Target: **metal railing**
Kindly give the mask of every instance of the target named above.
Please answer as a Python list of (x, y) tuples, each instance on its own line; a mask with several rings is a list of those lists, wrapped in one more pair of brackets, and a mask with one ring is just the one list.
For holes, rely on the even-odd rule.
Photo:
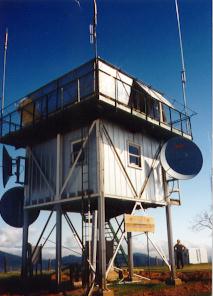
[(141, 89), (135, 86), (138, 80), (133, 80), (133, 84), (128, 84), (127, 82), (120, 79), (120, 75), (113, 77), (108, 73), (96, 69), (94, 60), (84, 65), (89, 65), (86, 70), (75, 73), (78, 69), (67, 74), (32, 93), (25, 98), (10, 105), (4, 109), (4, 113), (0, 119), (0, 136), (3, 137), (17, 131), (32, 125), (34, 126), (39, 122), (46, 119), (53, 114), (64, 110), (74, 104), (78, 103), (95, 94), (96, 90), (96, 81), (100, 81), (98, 75), (103, 74), (110, 78), (112, 82), (110, 85), (106, 83), (106, 87), (101, 89), (99, 84), (99, 94), (113, 101), (116, 109), (120, 104), (130, 109), (133, 114), (133, 111), (143, 114), (147, 121), (153, 120), (153, 124), (157, 124), (172, 131), (179, 131), (183, 135), (187, 135), (192, 136), (190, 116), (179, 111), (172, 106), (154, 98), (147, 94)]
[[(101, 70), (98, 71), (102, 73), (101, 74), (111, 78), (111, 82), (114, 86), (109, 90), (107, 87), (105, 91), (103, 86), (100, 94), (106, 98), (114, 101), (114, 105), (116, 108), (120, 105), (131, 108), (131, 112), (135, 111), (143, 114), (147, 121), (151, 119), (153, 123), (163, 127), (168, 127), (172, 131), (179, 131), (181, 135), (187, 135), (192, 137), (191, 122), (190, 117), (196, 114), (190, 110), (191, 115), (186, 114), (178, 110), (171, 104), (170, 105), (163, 102), (160, 98), (156, 99), (152, 97), (147, 93), (141, 89), (136, 86), (138, 80), (133, 80), (132, 84), (122, 81), (119, 76), (115, 77)], [(118, 88), (120, 83), (120, 94)], [(121, 84), (122, 86), (123, 89), (121, 89)], [(155, 90), (155, 94), (157, 93)]]
[(39, 122), (60, 111), (64, 110), (69, 107), (73, 104), (80, 102), (94, 94), (94, 88), (95, 72), (91, 71), (86, 74), (61, 86), (56, 86), (56, 88), (45, 94), (37, 97), (34, 96), (34, 93), (21, 100), (14, 103), (4, 110), (4, 112), (0, 120), (0, 136), (3, 137), (7, 135), (20, 130), (31, 125), (35, 126)]

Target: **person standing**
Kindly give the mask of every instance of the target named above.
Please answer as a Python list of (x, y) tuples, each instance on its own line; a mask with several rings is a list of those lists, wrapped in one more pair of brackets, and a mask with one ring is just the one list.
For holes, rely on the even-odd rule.
[(176, 245), (175, 243), (174, 249), (176, 257), (176, 263), (177, 269), (180, 269), (180, 265), (183, 269), (184, 265), (183, 258), (183, 254), (185, 250), (186, 249), (184, 245), (183, 246), (178, 238)]

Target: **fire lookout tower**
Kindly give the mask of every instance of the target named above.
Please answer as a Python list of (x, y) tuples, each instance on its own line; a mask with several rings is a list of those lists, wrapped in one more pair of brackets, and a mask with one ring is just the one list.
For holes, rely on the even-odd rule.
[[(61, 241), (62, 215), (64, 215), (68, 223), (72, 228), (72, 223), (67, 213), (72, 212), (79, 212), (85, 217), (84, 224), (92, 219), (87, 216), (92, 213), (93, 235), (91, 255), (88, 259), (89, 265), (94, 274), (91, 286), (96, 279), (102, 291), (106, 285), (106, 278), (115, 258), (115, 254), (121, 246), (121, 241), (125, 234), (123, 230), (109, 261), (106, 257), (106, 226), (112, 218), (125, 213), (130, 215), (138, 205), (143, 209), (161, 207), (169, 208), (172, 203), (180, 204), (178, 199), (173, 200), (168, 193), (168, 177), (160, 162), (160, 154), (163, 144), (171, 138), (178, 137), (191, 142), (192, 135), (189, 115), (179, 111), (159, 92), (98, 57), (86, 63), (31, 93), (11, 107), (5, 108), (0, 127), (0, 142), (18, 148), (25, 148), (27, 173), (24, 189), (23, 259), (23, 272), (27, 273), (27, 263), (28, 221), (32, 212), (39, 209), (56, 212), (56, 276), (59, 284), (61, 279)], [(75, 233), (83, 250), (87, 249), (85, 240)]]

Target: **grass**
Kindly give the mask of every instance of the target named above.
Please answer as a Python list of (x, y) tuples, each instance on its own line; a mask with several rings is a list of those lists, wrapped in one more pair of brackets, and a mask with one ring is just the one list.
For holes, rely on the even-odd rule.
[[(199, 264), (193, 264), (185, 265), (183, 269), (178, 269), (177, 271), (185, 272), (194, 271), (192, 272), (196, 271), (211, 270), (212, 268), (212, 264), (210, 263), (203, 263)], [(150, 268), (146, 267), (140, 267), (134, 268), (134, 272), (140, 271), (142, 270), (146, 271), (161, 272), (168, 272), (169, 270), (167, 266), (150, 266)]]
[(159, 284), (131, 284), (125, 285), (127, 284), (119, 285), (113, 285), (108, 287), (113, 290), (115, 294), (116, 295), (120, 296), (131, 295), (131, 293), (135, 293), (143, 291), (159, 291), (166, 287), (167, 286), (163, 283)]
[[(46, 272), (41, 276), (35, 277), (31, 279), (26, 283), (20, 277), (20, 272), (14, 271), (15, 272), (0, 273), (0, 295), (7, 293), (12, 293), (23, 295), (23, 293), (38, 292), (42, 291), (43, 295), (53, 292), (55, 288), (54, 283), (50, 278), (50, 274)], [(114, 290), (115, 296), (127, 296), (133, 294), (139, 295), (142, 291), (152, 291), (160, 295), (162, 290), (165, 288), (170, 288), (164, 283), (155, 283), (145, 282), (147, 283), (117, 284), (115, 283), (110, 285), (109, 288)], [(177, 271), (183, 272), (210, 271), (212, 267), (211, 264), (202, 264), (194, 265), (187, 265), (182, 269)], [(150, 267), (150, 272), (160, 272), (158, 273), (166, 272), (170, 272), (167, 266), (156, 266), (154, 267)], [(81, 295), (80, 291), (76, 294), (70, 291), (70, 287), (64, 286), (63, 288), (64, 292), (67, 288), (69, 292), (66, 293), (66, 295)], [(134, 270), (136, 273), (142, 270), (148, 273), (149, 268), (145, 267), (140, 268), (135, 268)], [(206, 293), (199, 293), (195, 296), (209, 296), (212, 294)], [(64, 282), (64, 285), (70, 285), (70, 282)]]

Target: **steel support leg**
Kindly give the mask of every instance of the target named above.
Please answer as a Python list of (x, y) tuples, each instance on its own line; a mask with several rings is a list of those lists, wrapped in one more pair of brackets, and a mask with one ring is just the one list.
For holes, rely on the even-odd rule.
[(132, 281), (133, 277), (133, 256), (132, 241), (132, 233), (130, 232), (127, 233), (128, 245), (128, 262), (129, 276), (129, 280)]
[(62, 213), (61, 206), (57, 206), (56, 213), (56, 264), (55, 268), (56, 276), (56, 282), (58, 287), (60, 286), (61, 282), (61, 250), (62, 232)]
[(28, 220), (29, 212), (26, 210), (24, 210), (24, 221), (23, 226), (22, 243), (22, 277), (27, 277), (28, 271), (28, 260), (27, 255), (28, 237), (28, 227), (29, 229), (28, 223), (29, 225)]
[[(62, 211), (61, 206), (60, 204), (56, 206), (56, 263), (55, 267), (56, 277), (56, 281), (57, 287), (59, 287), (61, 283), (61, 257), (62, 233)], [(56, 149), (57, 147), (56, 160), (56, 194), (55, 199), (59, 201), (61, 197), (60, 190), (62, 182), (62, 143), (63, 143), (61, 134), (57, 134), (57, 142)]]
[(166, 173), (163, 169), (162, 172), (164, 188), (165, 200), (167, 201), (166, 212), (167, 231), (168, 241), (169, 260), (169, 261), (171, 268), (171, 279), (173, 282), (176, 278), (175, 263), (174, 256), (173, 237), (172, 224), (171, 209), (170, 200), (169, 195), (170, 195), (169, 191), (168, 184), (166, 176)]
[(98, 221), (99, 241), (98, 247), (99, 261), (99, 268), (98, 273), (99, 273), (98, 277), (100, 293), (106, 289), (106, 249), (105, 230), (105, 200), (103, 195), (99, 197), (98, 204)]
[(166, 207), (166, 216), (167, 226), (168, 244), (169, 256), (169, 260), (171, 267), (171, 278), (173, 281), (176, 277), (175, 264), (174, 255), (173, 238), (172, 226), (171, 215), (171, 205), (168, 204)]

